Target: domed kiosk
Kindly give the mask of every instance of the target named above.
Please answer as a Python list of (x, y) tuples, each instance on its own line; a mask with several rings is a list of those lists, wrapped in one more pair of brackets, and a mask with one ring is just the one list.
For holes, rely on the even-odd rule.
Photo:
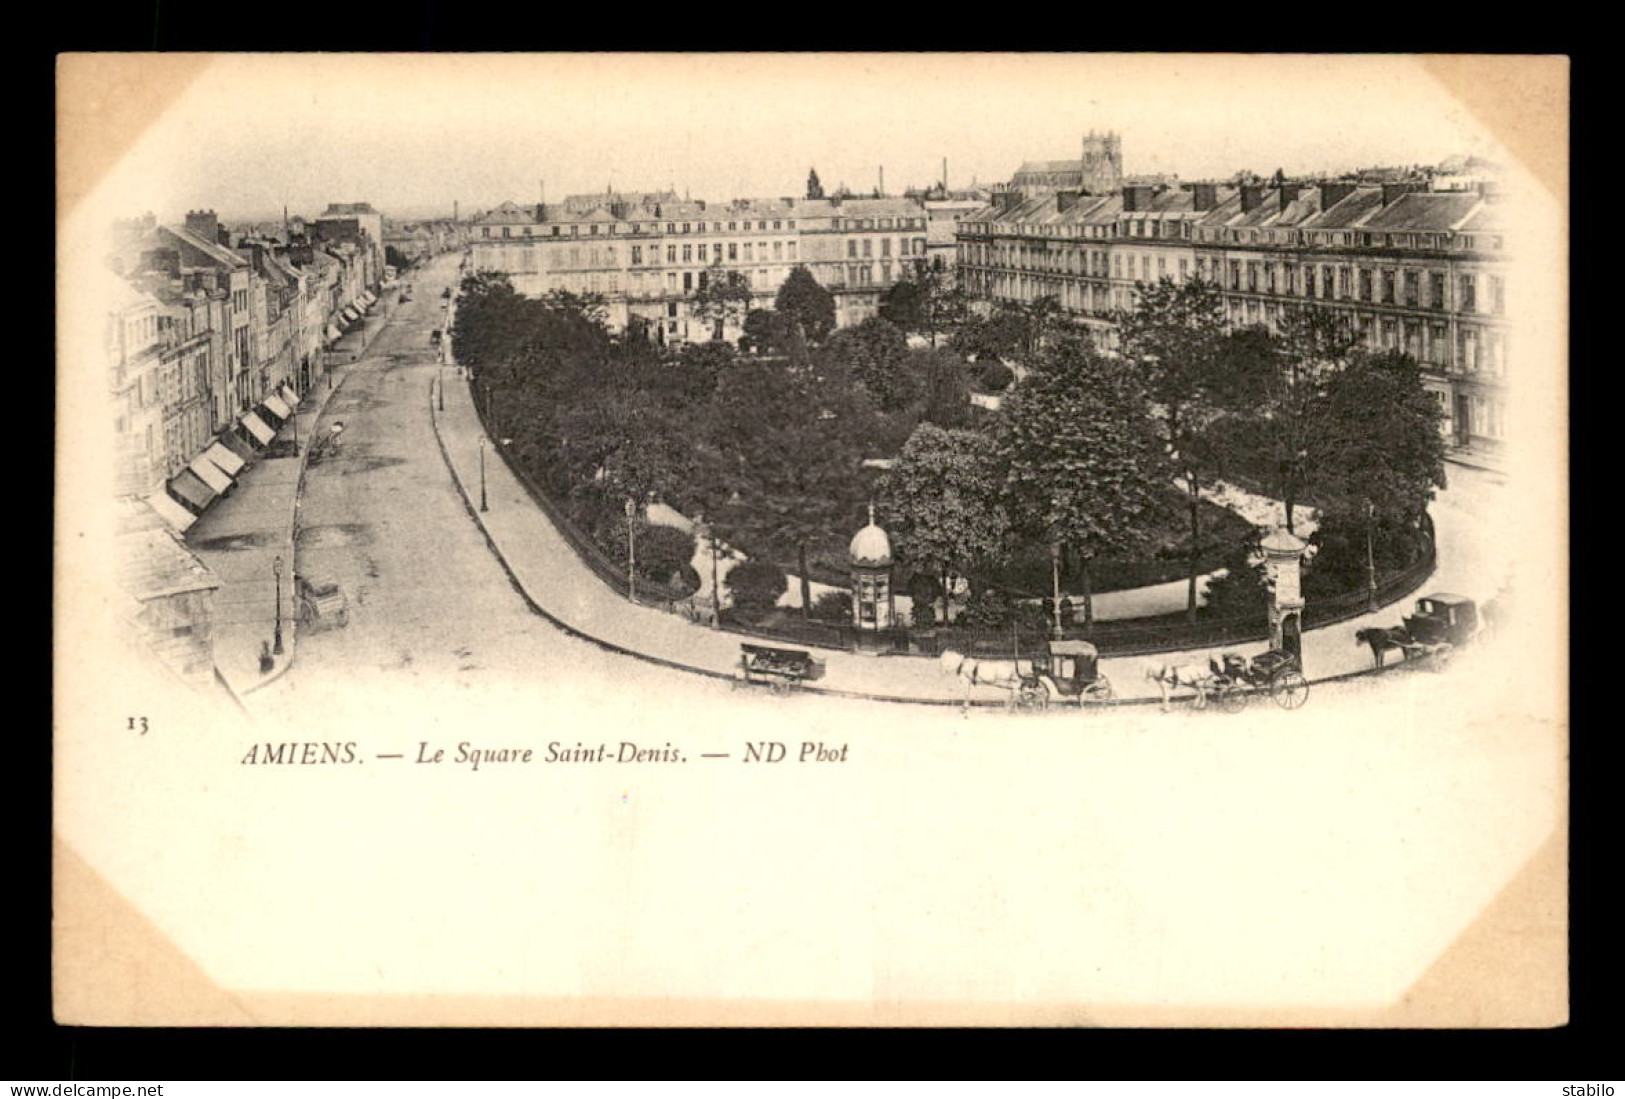
[(852, 580), (853, 620), (859, 631), (874, 631), (890, 629), (896, 624), (892, 577), (894, 561), (889, 536), (875, 521), (873, 504), (869, 508), (869, 523), (855, 534), (849, 546), (849, 557)]

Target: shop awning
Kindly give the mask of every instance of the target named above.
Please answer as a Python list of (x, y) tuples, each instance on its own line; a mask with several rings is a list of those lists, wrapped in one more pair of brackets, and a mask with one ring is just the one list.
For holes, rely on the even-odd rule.
[(358, 319), (360, 315), (359, 311), (353, 304), (345, 307), (342, 314), (347, 322), (352, 323)]
[(184, 470), (169, 482), (170, 491), (192, 506), (196, 512), (201, 513), (213, 502), (218, 494), (189, 469)]
[(219, 443), (246, 464), (257, 456), (257, 442), (253, 445), (243, 439), (241, 432), (229, 429), (220, 436)]
[(202, 457), (208, 460), (218, 467), (229, 476), (234, 478), (239, 475), (246, 465), (245, 461), (222, 442), (216, 442), (203, 452)]
[(199, 456), (189, 464), (188, 469), (217, 494), (224, 494), (233, 487), (233, 480), (205, 457)]
[(244, 429), (250, 433), (262, 446), (268, 445), (274, 440), (274, 433), (261, 418), (252, 412), (245, 415), (240, 422)]
[(263, 404), (273, 415), (284, 422), (291, 417), (292, 411), (279, 395), (272, 393), (265, 397)]
[(364, 292), (359, 300), (364, 308), (369, 307), (376, 303), (377, 297), (370, 291)]
[(168, 524), (178, 532), (185, 533), (196, 521), (196, 517), (184, 507), (165, 493), (160, 492), (144, 498), (144, 502)]
[(329, 324), (326, 329), (326, 336), (329, 341), (336, 341), (340, 339), (342, 334), (336, 326)]
[(291, 383), (285, 382), (278, 391), (283, 400), (292, 408), (297, 408), (300, 400), (300, 395), (294, 388)]

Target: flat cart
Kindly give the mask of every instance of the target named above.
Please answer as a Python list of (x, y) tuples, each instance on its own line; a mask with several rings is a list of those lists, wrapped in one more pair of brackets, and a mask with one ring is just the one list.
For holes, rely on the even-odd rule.
[(1098, 668), (1099, 654), (1095, 645), (1081, 640), (1049, 641), (1047, 653), (1034, 658), (1022, 673), (1015, 695), (1016, 706), (1023, 709), (1043, 710), (1053, 701), (1073, 703), (1079, 706), (1111, 704), (1116, 698), (1111, 682)]
[(786, 649), (750, 644), (741, 644), (740, 679), (747, 684), (766, 685), (779, 693), (787, 692), (814, 676), (815, 664), (808, 651)]
[(1209, 662), (1213, 673), (1211, 687), (1216, 705), (1224, 712), (1235, 713), (1245, 708), (1254, 695), (1266, 694), (1285, 710), (1297, 709), (1306, 702), (1309, 694), (1309, 684), (1301, 669), (1301, 663), (1297, 655), (1278, 649), (1271, 649), (1250, 658), (1240, 653), (1226, 652)]
[(347, 598), (336, 582), (327, 577), (311, 577), (295, 574), (296, 590), (298, 601), (298, 620), (302, 629), (308, 631), (316, 631), (331, 628), (342, 628), (348, 624), (348, 611)]

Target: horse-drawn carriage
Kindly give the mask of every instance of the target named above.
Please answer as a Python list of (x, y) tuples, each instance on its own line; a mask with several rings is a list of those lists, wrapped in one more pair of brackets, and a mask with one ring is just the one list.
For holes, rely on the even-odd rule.
[(296, 574), (295, 578), (298, 603), (298, 619), (302, 630), (312, 631), (335, 627), (345, 627), (348, 622), (347, 598), (337, 583), (329, 578), (314, 578)]
[(958, 677), (966, 687), (991, 686), (1008, 691), (1010, 705), (1026, 710), (1043, 710), (1053, 700), (1080, 705), (1111, 703), (1116, 697), (1109, 679), (1098, 668), (1098, 649), (1087, 641), (1049, 641), (1046, 653), (1029, 659), (1013, 658), (983, 658), (965, 655), (951, 650), (943, 652), (940, 659), (943, 670)]
[(1209, 661), (1213, 675), (1212, 686), (1217, 706), (1224, 712), (1234, 713), (1244, 709), (1254, 694), (1266, 694), (1284, 709), (1296, 709), (1303, 705), (1309, 694), (1309, 685), (1301, 670), (1301, 663), (1297, 655), (1278, 649), (1271, 649), (1250, 658), (1234, 652), (1227, 652)]
[(1356, 642), (1371, 647), (1376, 668), (1383, 667), (1385, 652), (1398, 648), (1406, 661), (1424, 660), (1435, 669), (1441, 668), (1455, 650), (1479, 636), (1484, 628), (1477, 604), (1469, 598), (1448, 593), (1434, 593), (1417, 600), (1415, 615), (1405, 616), (1400, 627), (1371, 627), (1356, 631)]
[(1251, 657), (1232, 651), (1180, 663), (1152, 664), (1146, 668), (1146, 678), (1159, 686), (1164, 712), (1170, 708), (1175, 691), (1188, 688), (1192, 693), (1189, 697), (1196, 709), (1204, 709), (1211, 697), (1222, 712), (1233, 713), (1243, 710), (1254, 695), (1267, 695), (1284, 709), (1298, 709), (1308, 700), (1309, 686), (1298, 655), (1282, 649), (1270, 649)]
[(1016, 704), (1023, 709), (1045, 709), (1051, 700), (1077, 703), (1080, 707), (1087, 703), (1111, 703), (1116, 697), (1109, 679), (1098, 671), (1098, 649), (1090, 642), (1079, 640), (1049, 641), (1047, 654), (1035, 657), (1023, 673), (1015, 697)]

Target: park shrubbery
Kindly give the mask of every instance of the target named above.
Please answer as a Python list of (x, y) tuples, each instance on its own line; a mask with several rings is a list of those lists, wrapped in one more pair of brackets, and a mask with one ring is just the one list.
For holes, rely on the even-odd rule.
[[(803, 578), (847, 584), (846, 544), (872, 501), (893, 538), (901, 576), (968, 577), (975, 595), (963, 621), (1008, 621), (1011, 595), (1048, 593), (1053, 552), (1087, 623), (1094, 593), (1184, 576), (1191, 580), (1190, 618), (1200, 607), (1195, 578), (1221, 563), (1238, 566), (1207, 597), (1210, 608), (1251, 605), (1258, 593), (1246, 570), (1250, 527), (1201, 499), (1205, 488), (1232, 471), (1248, 474), (1292, 512), (1312, 499), (1326, 514), (1305, 584), (1310, 597), (1364, 582), (1368, 553), (1381, 571), (1415, 560), (1419, 518), (1443, 476), (1439, 413), (1411, 359), (1359, 350), (1338, 315), (1310, 307), (1288, 312), (1278, 332), (1227, 329), (1220, 292), (1201, 282), (1141, 284), (1135, 308), (1119, 315), (1120, 353), (1104, 355), (1050, 298), (972, 318), (950, 291), (925, 278), (888, 293), (881, 317), (836, 330), (830, 295), (798, 266), (771, 310), (748, 310), (736, 283), (719, 275), (695, 302), (716, 324), (744, 322), (746, 354), (716, 340), (674, 351), (655, 325), (609, 333), (600, 301), (561, 293), (534, 300), (517, 295), (504, 277), (480, 272), (464, 280), (454, 337), (494, 434), (508, 439), (505, 449), (610, 556), (624, 552), (626, 501), (660, 500), (706, 522), (721, 540), (752, 558), (729, 577), (740, 611), (768, 612), (783, 592), (787, 566)], [(685, 580), (693, 539), (640, 525), (639, 570), (647, 580)], [(977, 357), (976, 384), (1006, 393), (1000, 412), (971, 416), (967, 356)], [(863, 464), (870, 458), (896, 459), (882, 477)], [(1027, 369), (1020, 383), (998, 358), (1018, 359)], [(909, 349), (909, 332), (930, 337), (930, 349)], [(804, 588), (802, 615), (818, 610)]]

